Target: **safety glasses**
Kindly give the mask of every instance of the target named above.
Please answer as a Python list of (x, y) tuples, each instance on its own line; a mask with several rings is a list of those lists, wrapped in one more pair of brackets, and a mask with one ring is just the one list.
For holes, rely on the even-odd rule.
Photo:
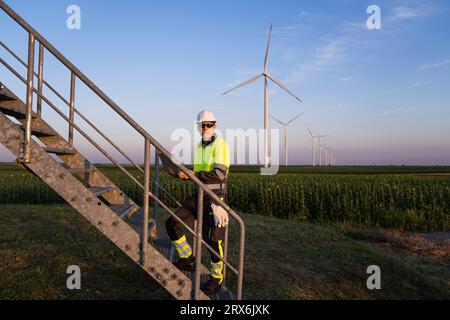
[(203, 124), (199, 124), (198, 127), (201, 128), (213, 128), (215, 125), (215, 123), (201, 123)]

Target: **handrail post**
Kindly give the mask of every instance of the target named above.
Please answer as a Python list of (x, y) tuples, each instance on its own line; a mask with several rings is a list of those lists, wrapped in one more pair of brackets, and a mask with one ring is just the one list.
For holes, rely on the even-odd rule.
[(197, 228), (196, 233), (197, 235), (196, 240), (195, 273), (194, 300), (199, 300), (200, 292), (200, 268), (201, 264), (202, 246), (201, 241), (202, 243), (202, 236), (203, 214), (204, 189), (198, 188), (197, 211)]
[[(160, 162), (158, 150), (155, 147), (155, 167), (154, 196), (159, 199), (159, 162)], [(154, 202), (154, 223), (152, 233), (152, 237), (156, 238), (157, 236), (157, 231), (158, 211), (159, 207), (158, 203), (155, 199)]]
[(239, 258), (238, 277), (237, 294), (237, 298), (238, 300), (242, 300), (243, 277), (244, 264), (244, 260), (245, 240), (245, 229), (243, 225), (241, 225), (240, 240)]
[[(224, 244), (223, 248), (224, 260), (228, 261), (227, 254), (228, 256), (228, 246), (229, 232), (229, 228), (228, 224), (225, 228), (225, 233)], [(226, 276), (227, 266), (225, 263), (223, 266), (223, 285), (227, 284), (226, 283)]]
[(70, 97), (70, 111), (69, 118), (70, 122), (69, 123), (69, 132), (68, 136), (69, 146), (73, 146), (74, 119), (74, 113), (75, 93), (75, 84), (76, 78), (74, 72), (71, 72), (71, 76)]
[(150, 177), (150, 141), (147, 139), (145, 139), (145, 155), (144, 166), (145, 170), (144, 177), (144, 187), (143, 210), (143, 229), (141, 242), (142, 252), (141, 257), (141, 261), (142, 265), (145, 265), (146, 259), (146, 253), (148, 241), (148, 235), (149, 213), (149, 199)]
[(27, 80), (26, 115), (26, 125), (24, 139), (24, 143), (23, 162), (28, 163), (30, 162), (31, 154), (31, 134), (32, 112), (33, 95), (34, 69), (34, 64), (35, 42), (35, 38), (33, 34), (29, 32), (28, 51), (28, 57)]
[(38, 75), (38, 90), (39, 94), (37, 98), (37, 116), (40, 120), (41, 119), (42, 113), (42, 100), (43, 80), (43, 73), (44, 53), (44, 47), (41, 42), (40, 44), (39, 42), (39, 54)]
[[(193, 246), (193, 252), (194, 256), (197, 256), (197, 243), (198, 242), (194, 241)], [(193, 228), (194, 233), (197, 234), (197, 221), (194, 221)]]

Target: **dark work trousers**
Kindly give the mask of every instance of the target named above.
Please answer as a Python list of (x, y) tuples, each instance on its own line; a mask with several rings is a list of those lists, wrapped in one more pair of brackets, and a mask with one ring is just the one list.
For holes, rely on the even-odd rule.
[[(220, 255), (222, 248), (219, 247), (219, 241), (223, 241), (225, 234), (225, 228), (219, 228), (215, 226), (213, 214), (212, 215), (211, 201), (208, 196), (204, 196), (203, 217), (203, 227), (202, 236), (205, 241)], [(198, 198), (197, 193), (188, 198), (181, 208), (177, 210), (175, 214), (185, 223), (188, 225), (193, 225), (197, 218), (197, 206)], [(173, 241), (179, 240), (184, 234), (182, 225), (172, 216), (166, 220), (166, 227), (169, 238)], [(211, 259), (215, 264), (222, 260), (220, 260), (208, 249), (210, 251)]]

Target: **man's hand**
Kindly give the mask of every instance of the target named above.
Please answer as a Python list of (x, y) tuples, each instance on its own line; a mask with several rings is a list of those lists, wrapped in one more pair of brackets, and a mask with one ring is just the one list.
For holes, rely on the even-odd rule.
[[(178, 175), (179, 178), (183, 180), (188, 180), (190, 179), (189, 176), (187, 176), (184, 172), (180, 171)], [(190, 170), (188, 171), (193, 175), (195, 175), (194, 171)]]
[(228, 225), (229, 221), (229, 216), (226, 210), (221, 207), (221, 206), (211, 203), (212, 211), (213, 209), (214, 220), (214, 224), (218, 227), (220, 228), (225, 227)]

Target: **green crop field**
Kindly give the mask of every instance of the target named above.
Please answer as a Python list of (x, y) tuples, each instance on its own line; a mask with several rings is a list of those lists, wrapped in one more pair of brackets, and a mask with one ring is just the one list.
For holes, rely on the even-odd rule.
[[(294, 167), (283, 168), (280, 173), (274, 176), (260, 176), (257, 167), (232, 167), (229, 182), (228, 202), (235, 210), (249, 213), (316, 223), (344, 223), (356, 226), (398, 228), (410, 231), (450, 231), (450, 176), (445, 173), (449, 172), (449, 167), (404, 167), (402, 172), (402, 167), (332, 167), (328, 168)], [(2, 165), (0, 169), (0, 204), (56, 204), (63, 203), (62, 199), (40, 180), (21, 168), (13, 165)], [(121, 172), (111, 166), (103, 166), (99, 168), (128, 195), (138, 203), (142, 203), (142, 190)], [(193, 184), (171, 178), (163, 172), (160, 176), (160, 185), (181, 203), (193, 190)], [(171, 207), (176, 207), (175, 201), (166, 193), (160, 190), (160, 198)], [(142, 174), (135, 169), (129, 169), (137, 178), (142, 179)]]

